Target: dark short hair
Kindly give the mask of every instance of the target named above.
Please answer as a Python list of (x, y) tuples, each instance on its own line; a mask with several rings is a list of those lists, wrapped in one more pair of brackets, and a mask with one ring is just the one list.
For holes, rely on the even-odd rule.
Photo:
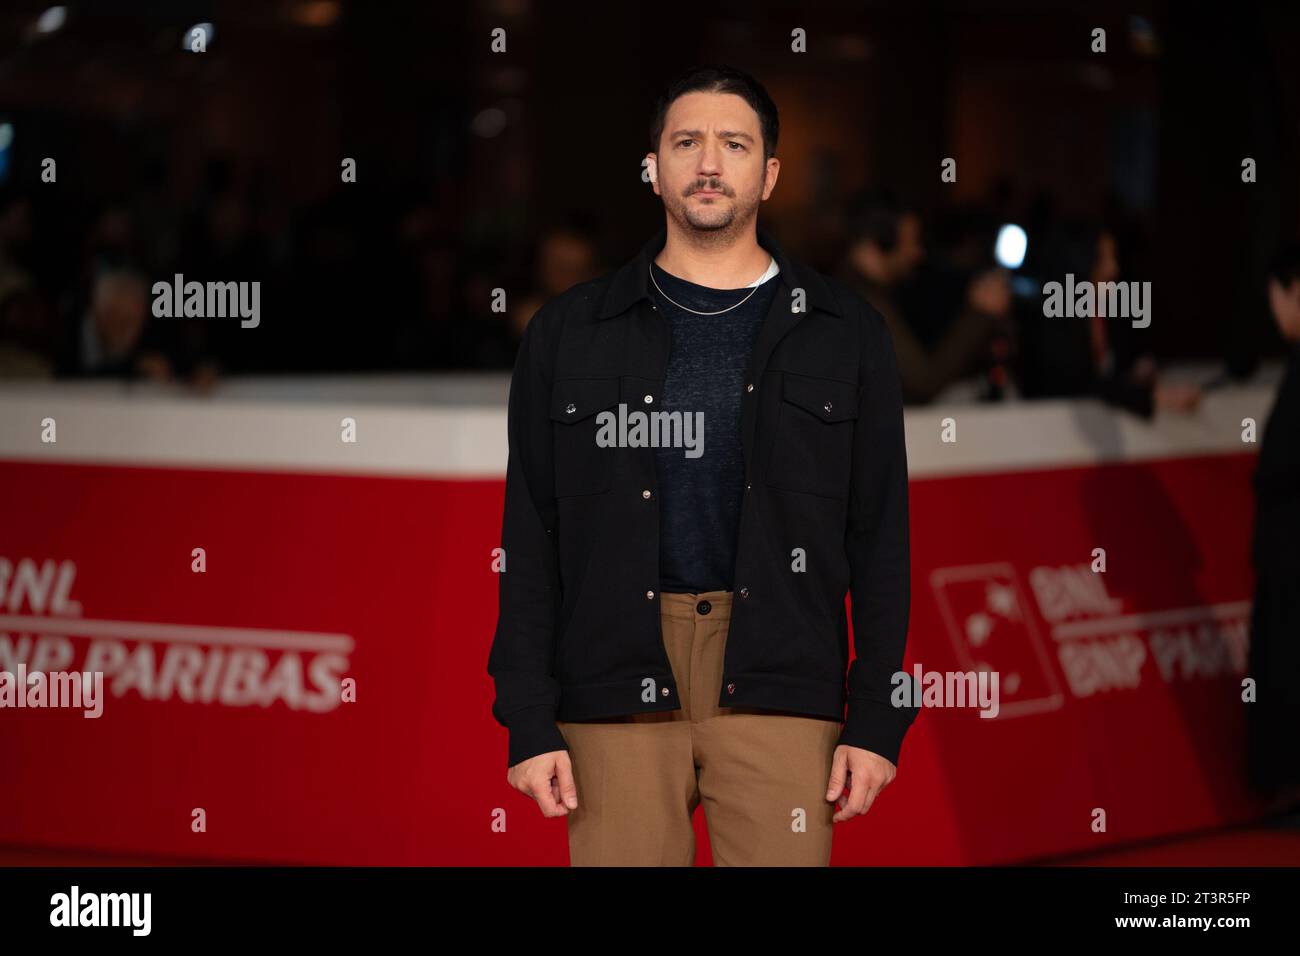
[(775, 155), (779, 132), (779, 118), (776, 106), (764, 87), (753, 76), (739, 69), (724, 65), (707, 65), (693, 68), (675, 80), (657, 99), (650, 128), (651, 151), (658, 152), (667, 112), (674, 101), (685, 94), (695, 92), (726, 93), (738, 95), (754, 109), (759, 118), (765, 161)]
[(1295, 240), (1291, 240), (1284, 243), (1275, 253), (1270, 260), (1268, 270), (1269, 277), (1275, 279), (1284, 287), (1289, 287), (1292, 282), (1300, 279), (1300, 243)]

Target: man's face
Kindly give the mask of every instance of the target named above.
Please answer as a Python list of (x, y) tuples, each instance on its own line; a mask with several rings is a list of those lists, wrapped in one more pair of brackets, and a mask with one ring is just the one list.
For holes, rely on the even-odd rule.
[(655, 162), (653, 190), (663, 198), (666, 212), (679, 226), (693, 231), (737, 235), (756, 215), (760, 202), (767, 199), (775, 185), (780, 165), (775, 157), (764, 161), (759, 116), (740, 96), (734, 94), (695, 92), (677, 98), (668, 109), (658, 151), (647, 156)]

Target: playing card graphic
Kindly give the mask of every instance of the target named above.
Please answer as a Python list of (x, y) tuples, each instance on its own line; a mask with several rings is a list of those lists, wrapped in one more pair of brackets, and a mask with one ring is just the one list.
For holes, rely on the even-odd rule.
[(971, 671), (993, 670), (999, 674), (1000, 719), (1060, 708), (1064, 699), (1012, 565), (1005, 563), (983, 565), (937, 569), (931, 575), (931, 582), (941, 614), (962, 668)]

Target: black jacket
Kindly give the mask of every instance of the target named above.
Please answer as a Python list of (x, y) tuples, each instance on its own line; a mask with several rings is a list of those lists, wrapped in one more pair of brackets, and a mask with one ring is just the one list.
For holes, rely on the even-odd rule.
[[(893, 677), (902, 667), (909, 613), (908, 485), (900, 386), (892, 344), (882, 317), (848, 287), (789, 260), (761, 227), (756, 236), (780, 267), (781, 284), (749, 358), (741, 420), (746, 480), (719, 705), (790, 711), (845, 721), (839, 742), (873, 751), (895, 763), (916, 709), (892, 704)], [(597, 413), (658, 410), (669, 353), (670, 327), (647, 293), (649, 264), (667, 240), (662, 228), (634, 260), (611, 274), (573, 287), (539, 309), (525, 329), (514, 368), (508, 407), (508, 458), (502, 540), (505, 562), (499, 581), (499, 616), (487, 667), (497, 687), (492, 715), (509, 730), (508, 765), (567, 746), (555, 722), (679, 709), (678, 689), (661, 636), (659, 589), (659, 518), (654, 447), (598, 447)], [(845, 591), (850, 591), (856, 660), (848, 667)], [(796, 570), (799, 548), (807, 570)]]

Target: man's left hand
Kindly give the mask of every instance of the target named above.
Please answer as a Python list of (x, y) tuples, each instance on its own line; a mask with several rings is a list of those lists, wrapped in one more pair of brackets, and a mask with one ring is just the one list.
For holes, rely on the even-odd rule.
[(873, 752), (860, 748), (841, 744), (835, 749), (826, 797), (827, 801), (835, 801), (839, 808), (833, 817), (833, 822), (840, 822), (867, 812), (878, 793), (894, 779), (897, 769), (893, 763)]

